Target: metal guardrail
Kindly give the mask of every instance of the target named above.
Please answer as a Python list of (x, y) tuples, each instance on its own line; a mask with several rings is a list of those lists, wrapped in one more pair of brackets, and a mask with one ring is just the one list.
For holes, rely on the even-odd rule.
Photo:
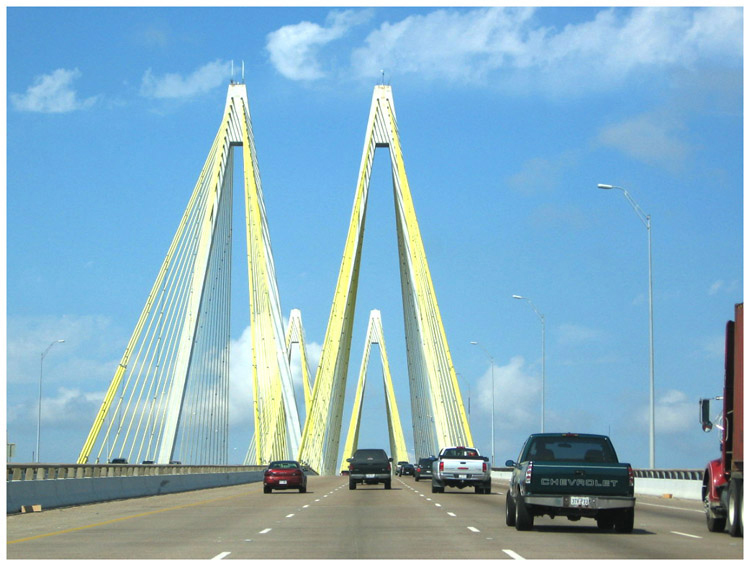
[(647, 469), (633, 470), (636, 478), (668, 479), (673, 480), (702, 480), (703, 478), (704, 470), (669, 470)]
[(250, 472), (264, 470), (266, 466), (258, 466), (164, 465), (90, 464), (34, 464), (7, 464), (7, 481), (32, 481), (36, 480), (89, 478), (154, 476), (163, 475), (182, 475), (216, 473)]

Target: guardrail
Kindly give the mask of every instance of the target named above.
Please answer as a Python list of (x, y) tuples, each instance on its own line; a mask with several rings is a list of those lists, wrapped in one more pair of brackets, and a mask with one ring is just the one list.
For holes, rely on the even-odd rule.
[(634, 470), (635, 478), (641, 478), (664, 479), (675, 480), (703, 480), (704, 470), (668, 470), (646, 469)]
[(199, 466), (189, 465), (156, 465), (98, 464), (48, 464), (22, 463), (20, 464), (7, 464), (7, 481), (21, 481), (88, 478), (121, 477), (132, 477), (166, 475), (180, 475), (247, 472), (264, 470), (266, 466), (223, 466), (203, 465)]

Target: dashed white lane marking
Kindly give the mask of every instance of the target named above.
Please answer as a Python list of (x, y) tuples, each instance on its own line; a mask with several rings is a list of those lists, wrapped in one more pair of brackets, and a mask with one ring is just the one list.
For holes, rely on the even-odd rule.
[(703, 537), (686, 533), (684, 533), (676, 531), (669, 531), (673, 534), (686, 537), (698, 539), (702, 539)]
[(447, 512), (448, 515), (452, 517), (456, 517), (456, 514), (451, 512)]
[(438, 503), (435, 503), (435, 506), (438, 507), (442, 507), (442, 505)]
[(468, 526), (467, 529), (473, 532), (478, 533), (480, 532), (479, 529), (476, 528), (472, 526)]
[(307, 504), (303, 506), (303, 509), (306, 508), (310, 507), (309, 506), (309, 504)]
[(272, 530), (271, 528), (267, 528), (259, 532), (259, 534), (266, 534)]
[(521, 556), (512, 550), (508, 549), (503, 549), (503, 552), (515, 560), (525, 560), (525, 558)]
[(219, 554), (212, 558), (212, 560), (220, 560), (229, 555), (230, 554), (232, 554), (229, 552), (223, 552)]
[(294, 516), (296, 514), (291, 513), (293, 514), (290, 514), (286, 515), (286, 518), (290, 518)]

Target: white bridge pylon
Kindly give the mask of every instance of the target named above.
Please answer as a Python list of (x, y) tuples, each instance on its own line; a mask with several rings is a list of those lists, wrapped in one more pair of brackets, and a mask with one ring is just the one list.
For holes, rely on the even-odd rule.
[(252, 357), (252, 367), (247, 370), (253, 386), (254, 450), (258, 463), (293, 457), (299, 452), (301, 429), (286, 344), (248, 100), (245, 84), (229, 84), (223, 119), (184, 214), (145, 305), (80, 454), (78, 463), (87, 463), (96, 449), (95, 460), (123, 457), (130, 462), (149, 460), (164, 465), (176, 458), (186, 464), (223, 464), (228, 460), (229, 336), (233, 172), (235, 147), (242, 146)]
[(372, 344), (378, 344), (380, 352), (386, 407), (386, 415), (388, 424), (390, 452), (394, 462), (409, 460), (402, 426), (395, 395), (387, 353), (380, 310), (371, 310), (370, 315), (354, 403), (340, 468), (342, 471), (348, 469), (347, 461), (354, 453), (358, 446), (362, 407), (366, 385), (366, 378)]
[(439, 310), (404, 166), (391, 88), (386, 85), (377, 85), (374, 89), (350, 223), (319, 364), (314, 382), (312, 404), (305, 420), (299, 458), (321, 474), (335, 474), (336, 469), (356, 299), (370, 178), (376, 147), (389, 148), (397, 222), (398, 249), (400, 261), (401, 281), (415, 454), (417, 458), (437, 453), (440, 447), (452, 445), (473, 445), (472, 439)]

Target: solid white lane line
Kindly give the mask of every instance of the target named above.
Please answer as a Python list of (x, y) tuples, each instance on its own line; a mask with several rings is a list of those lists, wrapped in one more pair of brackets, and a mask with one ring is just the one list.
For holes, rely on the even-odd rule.
[(515, 560), (524, 560), (526, 559), (515, 552), (509, 549), (503, 549), (503, 552), (507, 554), (507, 555)]
[(702, 539), (703, 537), (686, 533), (679, 532), (675, 531), (669, 531), (673, 534), (686, 537), (698, 539)]
[(267, 528), (259, 532), (259, 534), (265, 534), (271, 531), (272, 530), (271, 528)]
[(468, 526), (467, 528), (471, 531), (477, 533), (481, 532), (476, 528), (472, 526)]
[(212, 558), (212, 560), (220, 560), (232, 553), (230, 552), (223, 552)]

